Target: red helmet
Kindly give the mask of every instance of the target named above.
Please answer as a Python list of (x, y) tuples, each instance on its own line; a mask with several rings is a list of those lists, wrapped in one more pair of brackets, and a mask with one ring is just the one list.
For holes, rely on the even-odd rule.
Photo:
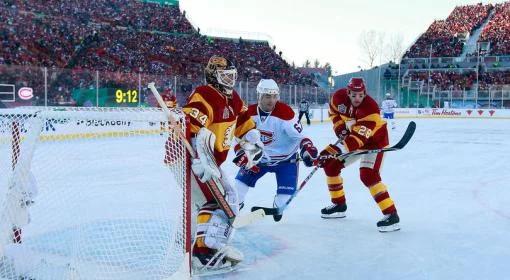
[(348, 84), (347, 87), (348, 90), (353, 91), (359, 92), (364, 91), (366, 90), (363, 78), (358, 77), (354, 77), (350, 79)]

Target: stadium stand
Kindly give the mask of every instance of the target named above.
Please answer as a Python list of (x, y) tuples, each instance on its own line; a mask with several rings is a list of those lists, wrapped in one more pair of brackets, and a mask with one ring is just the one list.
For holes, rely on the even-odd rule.
[(109, 72), (136, 73), (145, 73), (153, 75), (168, 75), (185, 77), (191, 80), (201, 80), (203, 75), (203, 66), (212, 54), (223, 54), (234, 60), (238, 67), (239, 79), (245, 81), (255, 81), (263, 77), (272, 77), (282, 84), (314, 85), (313, 77), (303, 75), (291, 66), (265, 42), (237, 39), (204, 37), (194, 29), (177, 6), (123, 0), (73, 1), (6, 0), (0, 3), (0, 46), (0, 64), (41, 66), (71, 69), (85, 69)]

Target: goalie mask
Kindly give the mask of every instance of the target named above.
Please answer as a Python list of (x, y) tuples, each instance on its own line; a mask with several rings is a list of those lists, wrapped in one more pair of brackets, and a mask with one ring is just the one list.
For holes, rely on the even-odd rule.
[(206, 82), (214, 87), (224, 94), (230, 97), (232, 93), (237, 77), (237, 70), (233, 63), (229, 60), (223, 57), (217, 56), (212, 56), (209, 60), (207, 65), (204, 71), (205, 75)]
[(261, 79), (256, 88), (258, 96), (258, 104), (261, 109), (266, 112), (271, 112), (274, 108), (276, 103), (279, 99), (279, 88), (276, 82), (272, 79)]

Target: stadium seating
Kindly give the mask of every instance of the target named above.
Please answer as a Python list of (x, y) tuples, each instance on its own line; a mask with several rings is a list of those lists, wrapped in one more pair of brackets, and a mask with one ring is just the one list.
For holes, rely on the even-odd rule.
[(85, 69), (109, 72), (136, 73), (179, 76), (201, 83), (203, 76), (203, 67), (211, 55), (220, 54), (236, 61), (239, 73), (239, 79), (243, 81), (256, 81), (262, 77), (271, 77), (283, 84), (314, 85), (312, 77), (303, 75), (289, 65), (267, 42), (238, 39), (215, 38), (203, 36), (194, 29), (177, 6), (163, 5), (130, 0), (67, 1), (53, 0), (8, 0), (0, 2), (0, 64), (15, 65), (26, 65), (73, 69)]

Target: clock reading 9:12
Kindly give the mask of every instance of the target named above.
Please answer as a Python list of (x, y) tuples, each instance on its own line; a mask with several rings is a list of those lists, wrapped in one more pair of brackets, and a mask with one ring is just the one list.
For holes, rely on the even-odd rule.
[(121, 89), (117, 89), (115, 93), (115, 99), (116, 103), (137, 103), (138, 101), (138, 91), (136, 90), (129, 90), (125, 92), (124, 93)]

